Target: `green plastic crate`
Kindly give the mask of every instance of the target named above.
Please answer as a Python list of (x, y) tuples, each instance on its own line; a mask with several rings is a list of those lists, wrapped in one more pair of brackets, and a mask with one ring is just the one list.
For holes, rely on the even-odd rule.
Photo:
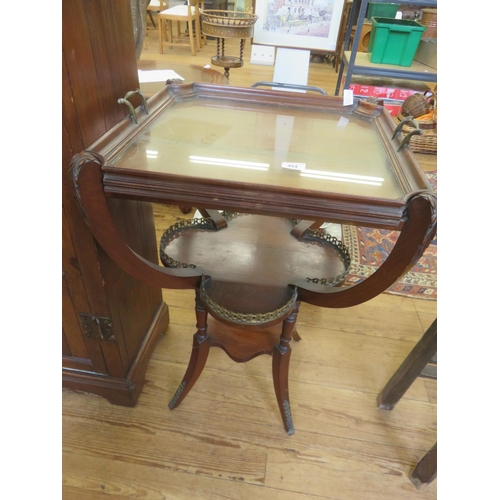
[(396, 3), (384, 3), (376, 2), (378, 3), (370, 2), (368, 4), (367, 16), (366, 16), (369, 21), (373, 17), (395, 18), (395, 17), (400, 5)]
[(414, 20), (395, 19), (378, 17), (372, 17), (372, 28), (367, 52), (371, 63), (390, 64), (404, 66), (410, 66), (412, 63), (423, 33), (427, 28)]

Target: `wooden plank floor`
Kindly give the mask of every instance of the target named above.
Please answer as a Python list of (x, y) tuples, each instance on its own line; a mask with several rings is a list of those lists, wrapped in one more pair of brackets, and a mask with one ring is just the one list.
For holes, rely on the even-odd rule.
[[(263, 356), (244, 364), (233, 363), (221, 350), (212, 349), (204, 372), (184, 402), (174, 411), (168, 410), (168, 403), (182, 378), (190, 355), (192, 336), (195, 330), (194, 295), (193, 291), (164, 291), (164, 298), (170, 309), (171, 322), (166, 334), (159, 342), (147, 370), (145, 387), (135, 408), (114, 406), (98, 396), (63, 391), (63, 496), (65, 500), (88, 499), (245, 499), (280, 500), (331, 499), (337, 500), (434, 499), (437, 495), (437, 480), (424, 490), (417, 491), (408, 479), (409, 472), (436, 440), (436, 381), (418, 379), (392, 412), (376, 409), (376, 396), (437, 315), (435, 302), (384, 294), (360, 306), (337, 310), (322, 309), (302, 304), (297, 327), (303, 341), (293, 343), (290, 367), (290, 392), (295, 434), (289, 437), (283, 429), (275, 399), (271, 374), (271, 357)], [(193, 58), (187, 48), (166, 49), (163, 56), (158, 55), (157, 32), (151, 28), (142, 58), (163, 58), (178, 62), (206, 65), (215, 53), (215, 42), (211, 41)], [(249, 86), (256, 81), (272, 79), (273, 68), (246, 64), (243, 68), (231, 70), (231, 85)], [(310, 63), (309, 84), (320, 86), (332, 94), (337, 76), (329, 64)], [(186, 218), (176, 207), (154, 205), (158, 235), (177, 218)], [(418, 155), (426, 170), (436, 169), (435, 156)], [(245, 48), (245, 62), (249, 60), (249, 47)]]

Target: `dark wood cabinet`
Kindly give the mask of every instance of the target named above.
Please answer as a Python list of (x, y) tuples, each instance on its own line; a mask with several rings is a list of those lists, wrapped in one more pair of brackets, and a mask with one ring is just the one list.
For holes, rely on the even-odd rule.
[[(74, 0), (62, 2), (62, 15), (63, 54), (62, 61), (63, 114), (62, 127), (62, 269), (62, 298), (63, 304), (62, 331), (62, 373), (63, 387), (99, 394), (113, 403), (130, 406), (135, 404), (142, 388), (146, 366), (158, 337), (168, 327), (168, 309), (162, 299), (161, 290), (138, 281), (117, 267), (95, 241), (85, 221), (76, 199), (69, 169), (72, 156), (85, 149), (122, 119), (127, 113), (116, 101), (129, 91), (139, 87), (130, 5), (129, 0)], [(147, 259), (156, 261), (157, 255), (152, 209), (150, 203), (122, 200), (111, 200), (109, 209), (116, 216), (115, 221), (128, 245)]]

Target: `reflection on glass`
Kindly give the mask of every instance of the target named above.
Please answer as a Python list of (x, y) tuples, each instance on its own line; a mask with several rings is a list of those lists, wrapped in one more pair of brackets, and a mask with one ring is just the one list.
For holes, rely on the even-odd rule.
[(266, 163), (251, 162), (238, 160), (230, 160), (226, 159), (205, 157), (197, 156), (188, 156), (191, 163), (219, 166), (227, 167), (240, 168), (255, 170), (268, 170), (270, 164)]
[(348, 122), (349, 124), (349, 119), (343, 116), (341, 116), (338, 121), (337, 123), (337, 127), (342, 127), (347, 126)]
[(301, 176), (305, 177), (328, 180), (351, 183), (378, 186), (382, 186), (384, 178), (380, 177), (366, 176), (363, 175), (349, 174), (338, 172), (330, 172), (310, 169), (306, 169), (301, 172)]

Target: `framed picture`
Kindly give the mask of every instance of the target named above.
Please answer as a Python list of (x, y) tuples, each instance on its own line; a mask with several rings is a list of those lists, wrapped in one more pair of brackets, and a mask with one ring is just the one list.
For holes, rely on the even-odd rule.
[(343, 8), (344, 0), (256, 0), (255, 7), (255, 14), (259, 16), (254, 28), (253, 44), (258, 44), (292, 48), (314, 49), (322, 51), (335, 51), (337, 37)]

